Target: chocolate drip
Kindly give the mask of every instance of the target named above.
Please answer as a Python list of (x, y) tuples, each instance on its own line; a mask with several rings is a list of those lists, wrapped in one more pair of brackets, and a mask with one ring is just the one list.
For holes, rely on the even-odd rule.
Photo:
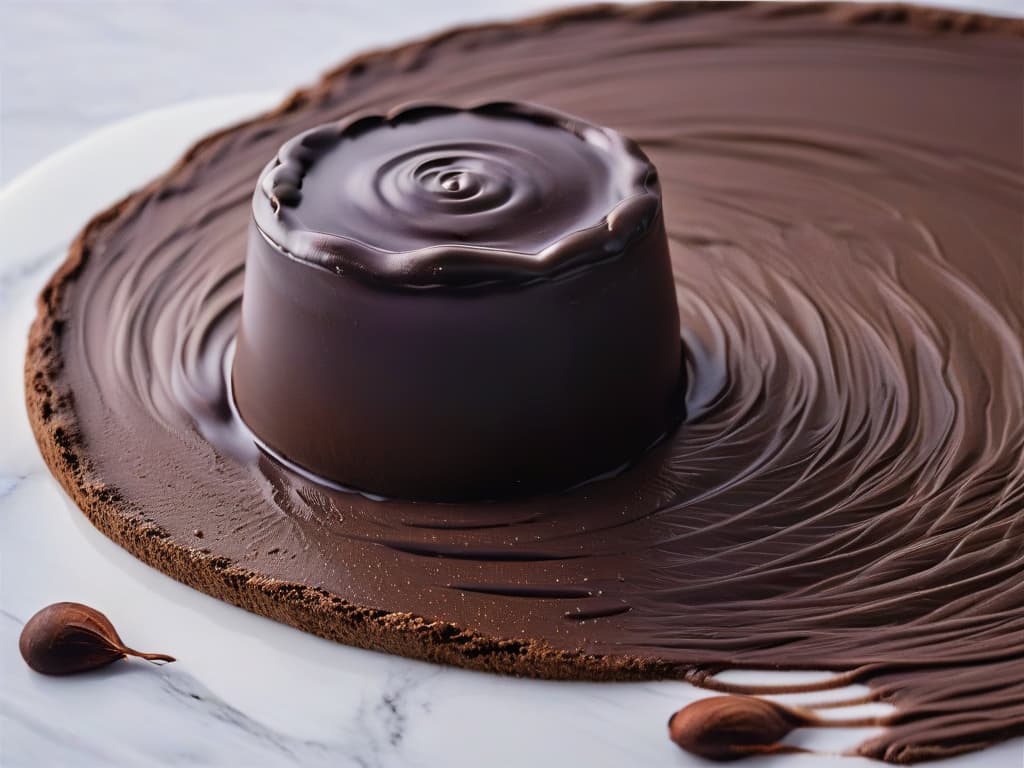
[[(467, 30), (365, 58), (297, 96), (275, 114), (225, 132), (88, 232), (83, 267), (46, 298), (63, 328), (54, 387), (72, 393), (74, 423), (93, 473), (174, 542), (190, 547), (192, 529), (203, 528), (203, 544), (242, 572), (310, 586), (360, 605), (450, 622), (481, 637), (532, 639), (554, 649), (636, 661), (617, 674), (681, 674), (700, 667), (826, 668), (850, 672), (899, 710), (881, 736), (861, 746), (860, 753), (900, 763), (968, 750), (1023, 732), (1024, 626), (1024, 216), (1024, 35), (1016, 22), (894, 7), (712, 5), (704, 12), (674, 4), (578, 11), (532, 22)], [(639, 142), (659, 170), (689, 376), (684, 427), (627, 473), (546, 499), (481, 505), (427, 505), (373, 500), (317, 485), (253, 452), (232, 423), (222, 372), (237, 325), (251, 193), (261, 169), (283, 141), (313, 126), (362, 110), (383, 112), (412, 97), (467, 104), (493, 99), (536, 101), (616, 129)]]

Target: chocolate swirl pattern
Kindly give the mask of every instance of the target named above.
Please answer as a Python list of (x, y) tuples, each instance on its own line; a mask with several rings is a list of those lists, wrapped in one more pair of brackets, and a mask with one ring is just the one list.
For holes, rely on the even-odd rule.
[(591, 261), (594, 251), (612, 259), (648, 228), (660, 210), (656, 173), (637, 146), (617, 133), (547, 109), (509, 102), (490, 102), (463, 109), (437, 105), (399, 106), (385, 115), (357, 115), (309, 130), (287, 142), (265, 171), (254, 199), (254, 218), (262, 233), (292, 256), (354, 277), (418, 288), (494, 283), (505, 285), (555, 277)]
[[(206, 590), (334, 637), (469, 665), (546, 675), (608, 677), (682, 675), (713, 686), (708, 676), (722, 667), (830, 668), (869, 685), (898, 709), (882, 735), (859, 746), (860, 754), (896, 762), (923, 760), (981, 747), (1024, 730), (1024, 37), (1019, 26), (961, 15), (821, 6), (721, 8), (692, 14), (686, 5), (594, 10), (510, 27), (474, 29), (368, 59), (338, 72), (279, 112), (209, 140), (182, 165), (92, 227), (83, 241), (84, 269), (69, 268), (45, 298), (64, 324), (60, 337), (43, 337), (29, 361), (47, 374), (50, 433), (37, 426), (46, 446), (56, 427), (100, 492), (114, 497), (183, 551), (207, 549), (233, 567), (231, 589), (132, 541), (102, 506), (109, 501), (75, 493), (104, 528), (153, 562)], [(629, 472), (552, 498), (483, 505), (425, 505), (373, 500), (316, 485), (255, 453), (232, 419), (223, 374), (237, 322), (248, 206), (253, 180), (284, 137), (359, 109), (379, 109), (427, 92), (440, 100), (476, 102), (484, 96), (538, 101), (610, 125), (638, 141), (659, 169), (684, 342), (688, 351), (686, 425)], [(392, 210), (412, 198), (443, 208), (472, 199), (496, 208), (507, 193), (504, 164), (474, 164), (475, 150), (419, 154), (380, 166), (372, 184), (377, 210)], [(353, 631), (334, 600), (439, 622), (435, 642), (459, 649), (448, 654), (374, 640)], [(300, 615), (274, 612), (252, 580), (308, 585), (302, 599), (317, 605)], [(58, 338), (62, 367), (42, 365), (46, 338)]]
[[(434, 225), (438, 217), (457, 216), (446, 228), (433, 229), (434, 240), (453, 230), (462, 231), (461, 224), (464, 216), (490, 213), (507, 206), (512, 217), (538, 208), (543, 197), (540, 187), (551, 187), (553, 181), (551, 169), (540, 164), (537, 157), (508, 146), (501, 146), (501, 153), (496, 153), (486, 144), (435, 145), (425, 152), (406, 152), (379, 165), (374, 177), (376, 195), (383, 203), (386, 211), (408, 218), (423, 212), (430, 214), (429, 224)], [(415, 240), (421, 242), (425, 239), (421, 236)]]

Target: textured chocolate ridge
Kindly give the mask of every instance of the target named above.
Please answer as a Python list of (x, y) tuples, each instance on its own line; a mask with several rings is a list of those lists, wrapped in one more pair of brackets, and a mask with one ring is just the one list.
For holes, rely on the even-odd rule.
[[(420, 104), (399, 107), (384, 115), (353, 114), (338, 123), (308, 130), (285, 144), (265, 172), (254, 198), (255, 218), (267, 241), (289, 256), (342, 274), (417, 288), (481, 286), (496, 283), (504, 286), (560, 277), (596, 260), (617, 258), (646, 233), (660, 209), (660, 198), (649, 187), (656, 182), (656, 171), (636, 143), (614, 132), (584, 122), (572, 116), (530, 105), (507, 102), (493, 102), (465, 108)], [(605, 144), (597, 150), (608, 154), (611, 162), (623, 163), (625, 167), (612, 169), (616, 176), (629, 178), (632, 190), (598, 221), (560, 238), (538, 252), (513, 249), (439, 243), (403, 252), (388, 251), (354, 237), (324, 232), (303, 232), (300, 224), (291, 220), (289, 211), (301, 205), (303, 179), (322, 153), (381, 126), (400, 126), (434, 116), (460, 113), (523, 119), (566, 131), (593, 145)]]

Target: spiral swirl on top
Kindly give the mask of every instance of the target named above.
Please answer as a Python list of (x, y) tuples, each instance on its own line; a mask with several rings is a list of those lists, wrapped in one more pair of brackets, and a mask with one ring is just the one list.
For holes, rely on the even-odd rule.
[[(418, 147), (391, 157), (372, 175), (374, 195), (361, 206), (367, 216), (391, 215), (397, 217), (398, 231), (384, 230), (384, 235), (431, 236), (438, 238), (497, 239), (497, 233), (510, 229), (511, 217), (537, 210), (557, 188), (559, 180), (537, 155), (514, 146), (478, 141), (468, 144), (441, 144), (424, 149)], [(341, 187), (358, 201), (365, 195), (364, 185), (368, 174), (357, 173), (345, 179)]]
[(635, 144), (616, 133), (562, 114), (522, 104), (492, 103), (469, 109), (434, 106), (407, 107), (382, 116), (364, 116), (315, 128), (288, 142), (265, 172), (254, 202), (255, 220), (267, 239), (290, 255), (343, 272), (424, 285), (533, 279), (620, 251), (645, 230), (660, 208), (655, 169)]

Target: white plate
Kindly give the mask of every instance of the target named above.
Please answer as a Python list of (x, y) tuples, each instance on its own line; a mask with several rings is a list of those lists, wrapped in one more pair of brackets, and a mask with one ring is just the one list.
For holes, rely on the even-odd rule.
[[(22, 370), (26, 332), (34, 311), (34, 296), (90, 214), (111, 203), (172, 163), (188, 144), (209, 131), (272, 105), (279, 94), (261, 93), (185, 104), (146, 114), (108, 128), (54, 156), (0, 190), (0, 622), (0, 764), (6, 768), (45, 766), (451, 766), (642, 766), (648, 768), (708, 765), (679, 751), (666, 737), (665, 721), (674, 710), (706, 693), (677, 682), (634, 684), (559, 683), (514, 679), (442, 667), (337, 645), (237, 609), (181, 585), (136, 560), (98, 533), (70, 503), (50, 476), (35, 447), (23, 405)], [(15, 650), (21, 624), (40, 607), (58, 600), (78, 600), (106, 611), (130, 646), (177, 655), (179, 662), (162, 668), (131, 660), (78, 678), (50, 679), (29, 672)], [(943, 768), (1020, 768), (1024, 763), (1024, 742), (1017, 740), (979, 754), (942, 762)], [(827, 729), (797, 732), (794, 742), (835, 754), (870, 736), (872, 731)], [(743, 763), (755, 767), (832, 768), (878, 765), (861, 759), (809, 755), (766, 758)], [(806, 680), (807, 674), (772, 674), (771, 682)], [(866, 715), (870, 707), (831, 711), (836, 717)], [(850, 688), (828, 694), (829, 698), (857, 695), (864, 689)]]

